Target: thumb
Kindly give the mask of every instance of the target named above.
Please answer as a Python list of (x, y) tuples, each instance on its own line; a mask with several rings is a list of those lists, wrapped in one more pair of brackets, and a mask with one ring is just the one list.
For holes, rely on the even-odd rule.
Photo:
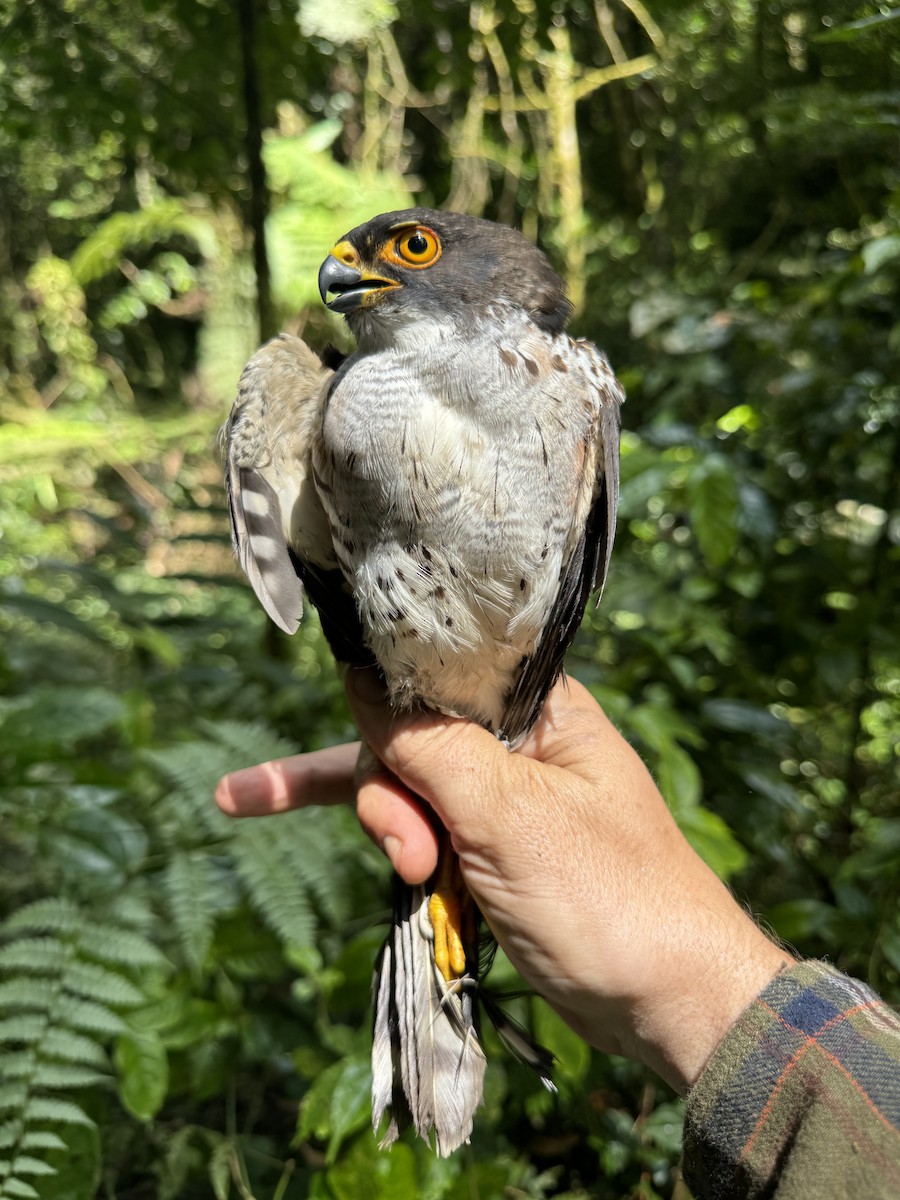
[(509, 771), (518, 772), (520, 762), (489, 732), (469, 720), (428, 711), (397, 713), (390, 709), (382, 681), (373, 669), (349, 670), (345, 680), (351, 709), (363, 736), (386, 767), (410, 789), (428, 803), (452, 836), (464, 829), (466, 841), (475, 842), (491, 837), (497, 826), (497, 808), (501, 801), (500, 786), (509, 787)]

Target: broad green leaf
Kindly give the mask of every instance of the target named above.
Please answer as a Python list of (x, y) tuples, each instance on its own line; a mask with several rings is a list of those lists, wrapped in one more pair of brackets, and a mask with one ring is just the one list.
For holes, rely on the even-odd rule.
[(656, 773), (660, 791), (678, 818), (686, 810), (699, 804), (702, 794), (702, 780), (699, 768), (692, 757), (678, 745), (670, 743), (664, 746), (660, 753), (656, 766)]
[(861, 253), (866, 274), (872, 274), (877, 271), (887, 262), (900, 257), (900, 235), (892, 234), (870, 240), (863, 245)]
[(394, 1145), (389, 1153), (378, 1150), (371, 1132), (359, 1135), (338, 1163), (329, 1167), (327, 1174), (328, 1187), (335, 1200), (359, 1200), (362, 1196), (369, 1200), (411, 1200), (418, 1195), (415, 1156), (410, 1147), (401, 1142)]
[(369, 1059), (350, 1058), (344, 1061), (335, 1081), (330, 1104), (331, 1134), (326, 1152), (326, 1162), (334, 1163), (341, 1145), (348, 1136), (371, 1123), (371, 1088), (372, 1080)]
[(553, 1070), (554, 1079), (565, 1080), (573, 1087), (581, 1083), (584, 1079), (590, 1064), (591, 1052), (590, 1047), (562, 1019), (551, 1006), (539, 998), (535, 998), (532, 1005), (534, 1038), (553, 1054), (556, 1060)]
[(123, 1034), (116, 1041), (114, 1059), (119, 1075), (119, 1093), (125, 1108), (140, 1120), (148, 1121), (156, 1115), (166, 1098), (169, 1076), (166, 1050), (159, 1036), (150, 1031), (140, 1034), (134, 1032)]
[(687, 487), (688, 511), (699, 547), (707, 563), (713, 567), (722, 567), (729, 561), (737, 541), (738, 519), (738, 496), (734, 473), (723, 458), (710, 456), (693, 469), (688, 478)]

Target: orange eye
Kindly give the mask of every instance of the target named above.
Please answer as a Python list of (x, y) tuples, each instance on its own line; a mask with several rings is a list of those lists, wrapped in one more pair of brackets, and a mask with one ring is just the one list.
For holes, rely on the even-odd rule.
[(442, 248), (437, 235), (431, 230), (425, 227), (414, 227), (401, 234), (394, 245), (394, 253), (397, 259), (404, 264), (416, 267), (425, 267), (430, 265), (440, 257)]

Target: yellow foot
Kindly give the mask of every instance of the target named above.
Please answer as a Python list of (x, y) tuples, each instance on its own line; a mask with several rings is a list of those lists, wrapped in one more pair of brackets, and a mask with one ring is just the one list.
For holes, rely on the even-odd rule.
[(445, 980), (449, 983), (462, 977), (466, 970), (466, 960), (462, 937), (462, 909), (460, 891), (447, 884), (437, 888), (430, 896), (428, 910), (434, 936), (434, 955), (436, 964)]

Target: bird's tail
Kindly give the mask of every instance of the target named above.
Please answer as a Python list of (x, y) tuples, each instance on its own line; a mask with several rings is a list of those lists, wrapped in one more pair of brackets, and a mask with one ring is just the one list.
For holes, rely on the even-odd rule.
[[(479, 1038), (479, 1008), (482, 1001), (503, 1042), (520, 1058), (534, 1068), (549, 1088), (552, 1056), (531, 1039), (482, 988), (475, 920), (470, 923), (472, 944), (466, 946), (467, 971), (449, 983), (435, 962), (435, 940), (429, 908), (429, 890), (422, 886), (412, 887), (397, 880), (393, 925), (379, 957), (373, 985), (375, 1013), (372, 1058), (373, 1127), (378, 1135), (386, 1113), (388, 1118), (379, 1145), (388, 1148), (410, 1123), (424, 1140), (442, 1156), (447, 1156), (470, 1138), (475, 1112), (482, 1102), (486, 1060)], [(474, 902), (466, 896), (475, 916)]]
[(448, 984), (435, 963), (434, 938), (428, 908), (429, 897), (424, 886), (412, 887), (398, 882), (393, 925), (381, 953), (374, 981), (375, 1014), (372, 1059), (373, 1126), (378, 1133), (385, 1113), (390, 1117), (379, 1145), (389, 1147), (410, 1122), (422, 1138), (430, 1143), (433, 1130), (435, 1151), (445, 1157), (470, 1137), (474, 1113), (482, 1100), (485, 1057), (478, 1038), (475, 976), (467, 976)]

